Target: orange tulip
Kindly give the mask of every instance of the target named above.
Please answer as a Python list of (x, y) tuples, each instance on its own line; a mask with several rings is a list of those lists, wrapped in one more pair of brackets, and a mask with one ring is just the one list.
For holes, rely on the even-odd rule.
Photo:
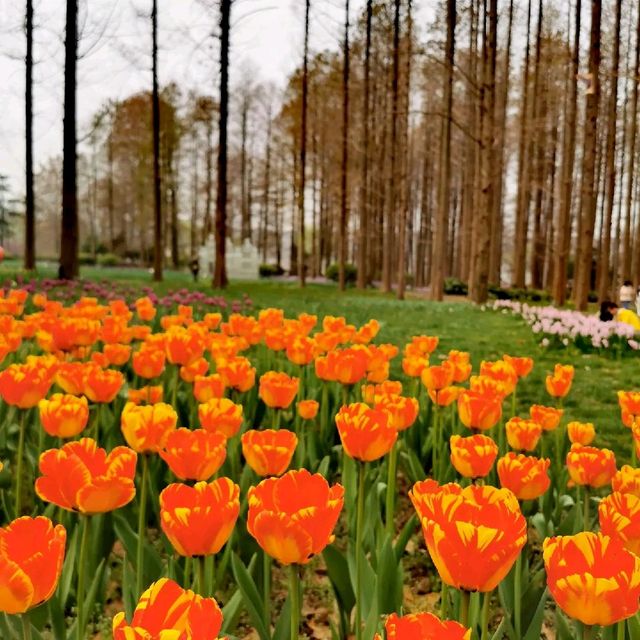
[(108, 363), (114, 366), (122, 366), (128, 362), (131, 354), (131, 347), (123, 344), (111, 343), (113, 344), (105, 344), (103, 351), (104, 355), (107, 359)]
[(83, 438), (77, 441), (67, 443), (59, 449), (51, 449), (40, 454), (39, 467), (42, 476), (35, 481), (36, 494), (43, 500), (54, 504), (64, 509), (87, 514), (96, 514), (115, 510), (129, 503), (135, 495), (134, 479), (137, 457), (136, 453), (127, 447), (117, 447), (108, 454), (92, 438)]
[(528, 376), (532, 369), (534, 363), (532, 358), (528, 357), (515, 357), (505, 354), (503, 356), (503, 360), (512, 366), (515, 371), (518, 378), (520, 378)]
[(128, 445), (139, 453), (157, 453), (164, 447), (170, 434), (175, 431), (178, 417), (172, 406), (165, 403), (157, 403), (153, 405), (138, 405), (128, 402), (123, 409), (121, 416), (121, 429)]
[(159, 453), (176, 477), (183, 481), (205, 481), (211, 478), (220, 468), (225, 461), (227, 440), (223, 433), (217, 432), (211, 432), (201, 429), (192, 430), (184, 428), (179, 428), (169, 434), (164, 447)]
[(563, 410), (541, 405), (532, 405), (530, 408), (530, 415), (531, 419), (540, 424), (544, 431), (553, 431), (558, 427), (563, 414)]
[(312, 474), (305, 469), (288, 472), (279, 478), (267, 478), (256, 486), (249, 488), (247, 526), (248, 530), (264, 551), (284, 565), (296, 564), (306, 564), (315, 555), (321, 552), (334, 538), (333, 531), (343, 506), (344, 498), (344, 488), (339, 484), (331, 486), (321, 474)]
[(458, 404), (458, 413), (462, 424), (471, 429), (484, 431), (490, 429), (497, 424), (502, 415), (502, 401), (500, 397), (492, 394), (468, 390), (464, 390), (459, 395), (457, 400)]
[(222, 319), (222, 315), (216, 311), (211, 313), (206, 313), (203, 318), (203, 321), (208, 329), (212, 331), (216, 330), (220, 323)]
[(299, 385), (299, 378), (291, 377), (286, 374), (281, 372), (270, 371), (260, 376), (259, 387), (259, 396), (263, 401), (267, 407), (273, 408), (284, 409), (289, 407), (293, 401), (298, 391)]
[(453, 381), (454, 371), (454, 366), (446, 361), (439, 365), (428, 366), (424, 368), (421, 374), (421, 380), (426, 389), (432, 391), (439, 391), (451, 385)]
[(180, 326), (170, 326), (166, 332), (165, 351), (167, 358), (170, 363), (185, 366), (192, 364), (196, 360), (201, 358), (204, 352), (205, 344), (202, 330), (187, 328)]
[(198, 410), (198, 414), (201, 426), (208, 431), (213, 432), (221, 432), (228, 438), (235, 436), (240, 429), (243, 419), (243, 407), (226, 398), (213, 398), (207, 402), (199, 405)]
[(472, 370), (469, 353), (456, 350), (451, 350), (448, 355), (447, 360), (454, 368), (453, 382), (462, 383), (468, 379)]
[(415, 613), (402, 616), (393, 613), (387, 617), (385, 625), (386, 640), (471, 640), (471, 630), (454, 621), (443, 621), (432, 613)]
[(314, 340), (306, 336), (295, 335), (289, 340), (286, 346), (286, 355), (289, 361), (298, 365), (307, 365), (314, 359), (316, 345)]
[(546, 492), (550, 485), (548, 470), (550, 466), (550, 460), (537, 458), (509, 452), (497, 461), (497, 471), (501, 486), (512, 491), (519, 500), (535, 500)]
[(96, 366), (91, 366), (87, 369), (83, 384), (83, 393), (91, 401), (95, 403), (111, 403), (117, 395), (123, 385), (125, 380), (123, 375), (120, 371), (108, 369), (102, 369)]
[(182, 589), (176, 582), (163, 578), (150, 586), (142, 595), (135, 609), (131, 623), (127, 623), (124, 612), (117, 613), (113, 620), (113, 640), (157, 640), (173, 638), (177, 640), (217, 640), (223, 621), (222, 613), (214, 598), (204, 598), (190, 590)]
[(584, 532), (571, 536), (562, 536), (545, 539), (543, 547), (543, 553), (549, 590), (557, 604), (567, 615), (580, 621), (586, 625), (597, 625), (608, 626), (637, 614), (640, 595), (640, 558), (625, 550), (620, 541), (599, 533)]
[(454, 386), (449, 386), (437, 391), (429, 389), (428, 394), (432, 402), (437, 405), (443, 407), (449, 406), (458, 400), (458, 398), (463, 389), (462, 387)]
[(256, 371), (248, 359), (240, 356), (217, 362), (217, 371), (221, 376), (226, 386), (233, 388), (241, 392), (246, 392), (254, 386), (255, 382), (255, 375)]
[(405, 346), (405, 353), (413, 353), (427, 356), (434, 352), (439, 343), (439, 338), (435, 336), (419, 335), (421, 336), (413, 336), (410, 343)]
[(205, 375), (209, 367), (209, 362), (204, 358), (199, 358), (187, 365), (180, 366), (179, 372), (180, 378), (187, 383), (192, 383), (197, 378)]
[(224, 396), (225, 386), (223, 379), (219, 374), (215, 373), (207, 376), (201, 375), (196, 375), (194, 380), (193, 393), (196, 400), (200, 403), (204, 403), (213, 398), (221, 398)]
[(421, 377), (422, 373), (429, 365), (429, 360), (427, 357), (417, 356), (411, 356), (402, 358), (402, 368), (405, 375), (416, 378)]
[(505, 428), (506, 428), (507, 440), (510, 447), (515, 450), (532, 452), (535, 449), (542, 434), (542, 426), (538, 423), (532, 420), (528, 420), (517, 417), (514, 417), (507, 421)]
[(55, 393), (48, 399), (43, 399), (38, 403), (40, 419), (45, 432), (54, 437), (71, 438), (76, 436), (83, 431), (87, 424), (89, 413), (87, 398)]
[[(640, 416), (640, 391), (618, 391), (617, 393), (619, 405), (623, 416), (623, 422), (626, 426), (630, 426), (634, 418)], [(627, 418), (625, 421), (625, 416), (630, 416), (631, 419)]]
[(640, 557), (640, 498), (630, 493), (620, 493), (614, 492), (602, 500), (599, 505), (599, 516), (600, 530), (604, 534), (621, 541), (626, 549)]
[(153, 303), (149, 297), (145, 296), (145, 297), (138, 298), (135, 302), (136, 311), (140, 320), (145, 321), (150, 321), (154, 319), (156, 314), (156, 310)]
[(387, 380), (379, 384), (366, 384), (361, 386), (361, 394), (364, 402), (371, 404), (375, 404), (382, 396), (389, 395), (402, 395), (402, 383), (398, 381)]
[(23, 613), (49, 600), (55, 592), (62, 569), (65, 554), (66, 530), (61, 524), (55, 525), (48, 518), (40, 516), (33, 518), (24, 516), (17, 519), (0, 530), (0, 611), (9, 614), (18, 614)]
[(595, 428), (593, 423), (586, 423), (573, 421), (568, 423), (567, 430), (569, 439), (572, 444), (578, 444), (586, 446), (591, 444), (595, 438)]
[(295, 433), (287, 430), (254, 430), (250, 430), (244, 433), (241, 438), (243, 454), (248, 464), (255, 473), (260, 476), (280, 476), (287, 470), (297, 446), (298, 439)]
[(551, 397), (562, 398), (569, 393), (572, 383), (574, 375), (574, 367), (571, 365), (566, 365), (556, 364), (552, 375), (547, 375), (545, 382), (547, 391)]
[(392, 423), (390, 414), (384, 410), (371, 408), (364, 403), (354, 403), (340, 408), (336, 416), (335, 420), (345, 453), (355, 459), (365, 462), (376, 460), (389, 453), (397, 439), (398, 433)]
[(510, 383), (485, 375), (481, 375), (479, 376), (471, 376), (469, 380), (469, 390), (486, 395), (493, 395), (497, 397), (502, 401), (510, 394)]
[(410, 398), (397, 395), (384, 395), (375, 403), (375, 408), (388, 412), (391, 418), (391, 424), (399, 431), (403, 431), (412, 426), (417, 418), (419, 411), (419, 405), (417, 399), (412, 397)]
[(599, 488), (609, 484), (616, 472), (616, 466), (615, 455), (611, 450), (573, 444), (567, 455), (566, 462), (571, 481), (577, 485), (586, 485), (595, 488)]
[(85, 372), (89, 364), (78, 362), (61, 362), (58, 367), (55, 374), (55, 381), (58, 386), (62, 388), (65, 393), (73, 395), (78, 395), (82, 394), (84, 381)]
[(13, 405), (21, 409), (28, 409), (35, 406), (46, 396), (53, 382), (51, 371), (36, 364), (11, 364), (0, 373), (0, 397), (8, 404)]
[(486, 476), (490, 471), (498, 454), (498, 447), (494, 441), (490, 437), (480, 434), (476, 434), (465, 438), (458, 435), (454, 435), (450, 437), (451, 462), (458, 473), (467, 478), (481, 478)]
[(297, 402), (297, 407), (298, 415), (304, 420), (313, 420), (317, 415), (319, 408), (319, 404), (316, 400), (308, 399)]
[(139, 376), (146, 379), (150, 379), (160, 376), (164, 370), (166, 357), (164, 351), (154, 347), (143, 347), (138, 351), (133, 353), (132, 364), (134, 372)]
[(612, 479), (611, 483), (612, 491), (622, 493), (630, 493), (639, 497), (640, 497), (640, 469), (632, 467), (628, 465), (623, 465), (621, 469), (616, 472)]
[(508, 490), (485, 486), (472, 485), (463, 489), (457, 484), (438, 485), (433, 479), (415, 483), (410, 493), (410, 497), (421, 521), (424, 536), (428, 550), (442, 580), (450, 586), (469, 591), (491, 592), (501, 582), (511, 569), (527, 540), (527, 525), (515, 496)]
[(518, 376), (513, 365), (505, 360), (498, 360), (493, 362), (487, 361), (482, 361), (480, 367), (480, 375), (489, 377), (501, 383), (503, 387), (505, 395), (510, 395), (515, 389), (518, 380)]
[(160, 518), (162, 530), (168, 538), (176, 551), (181, 555), (190, 557), (212, 555), (219, 552), (222, 547), (228, 540), (232, 532), (239, 513), (240, 505), (239, 498), (240, 488), (228, 478), (222, 477), (210, 483), (198, 482), (192, 487), (182, 484), (170, 484), (160, 493)]
[(153, 386), (146, 386), (139, 389), (128, 389), (128, 401), (137, 404), (145, 403), (148, 404), (155, 404), (163, 401), (163, 387), (159, 385)]
[(335, 379), (342, 384), (347, 385), (354, 385), (366, 376), (369, 365), (369, 357), (367, 349), (363, 347), (353, 347), (344, 349), (333, 351), (328, 354), (329, 360), (336, 360), (333, 364), (333, 368), (335, 372)]

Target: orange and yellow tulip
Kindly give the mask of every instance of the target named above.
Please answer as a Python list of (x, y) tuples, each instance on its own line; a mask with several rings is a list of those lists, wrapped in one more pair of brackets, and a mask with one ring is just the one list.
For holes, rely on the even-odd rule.
[(198, 414), (201, 426), (207, 431), (224, 433), (225, 437), (230, 438), (234, 436), (239, 432), (243, 419), (243, 407), (227, 398), (213, 398), (207, 402), (199, 405), (198, 410)]
[(392, 423), (390, 414), (384, 410), (371, 408), (364, 403), (353, 403), (340, 408), (336, 416), (335, 420), (345, 453), (352, 458), (365, 462), (375, 461), (390, 452), (397, 439), (398, 433)]
[(618, 391), (617, 395), (620, 408), (623, 414), (628, 414), (634, 417), (640, 416), (640, 391)]
[(193, 392), (194, 396), (198, 403), (204, 403), (213, 398), (220, 398), (224, 397), (225, 389), (225, 384), (220, 374), (216, 373), (207, 376), (201, 375), (196, 375), (194, 381)]
[(239, 494), (240, 488), (228, 478), (222, 477), (209, 483), (199, 482), (192, 487), (184, 484), (170, 484), (160, 493), (160, 520), (162, 529), (174, 548), (180, 555), (190, 557), (211, 555), (219, 552), (231, 535), (240, 510)]
[(402, 383), (399, 381), (386, 380), (379, 384), (365, 384), (361, 386), (361, 394), (363, 401), (369, 404), (375, 404), (382, 396), (389, 395), (402, 395)]
[(0, 373), (0, 396), (6, 403), (22, 409), (29, 409), (37, 405), (47, 394), (53, 382), (51, 370), (28, 362), (27, 364), (11, 364)]
[(156, 385), (152, 386), (145, 386), (139, 389), (128, 389), (128, 401), (137, 404), (145, 403), (148, 404), (155, 404), (163, 401), (163, 387), (160, 385)]
[(286, 471), (290, 463), (298, 443), (298, 438), (294, 432), (286, 430), (249, 430), (241, 436), (242, 450), (247, 463), (258, 476), (280, 476)]
[(458, 413), (462, 424), (471, 429), (483, 431), (488, 430), (495, 426), (502, 416), (502, 401), (500, 397), (494, 394), (480, 392), (469, 390), (463, 390), (458, 396)]
[(558, 427), (563, 414), (563, 410), (541, 405), (532, 405), (530, 408), (530, 415), (531, 419), (540, 424), (544, 431), (553, 431)]
[(441, 407), (449, 406), (458, 400), (458, 398), (463, 389), (462, 387), (454, 386), (453, 385), (444, 388), (438, 391), (430, 390), (428, 392), (429, 397), (433, 403)]
[(595, 438), (595, 428), (593, 423), (587, 423), (575, 421), (570, 421), (567, 426), (567, 431), (569, 439), (572, 444), (578, 444), (586, 446), (590, 445)]
[(453, 381), (454, 371), (454, 366), (445, 360), (442, 365), (438, 365), (428, 366), (423, 369), (421, 373), (421, 381), (427, 390), (437, 392), (451, 385)]
[(202, 330), (187, 328), (180, 326), (172, 326), (167, 329), (165, 336), (165, 351), (168, 361), (173, 364), (177, 364), (183, 366), (188, 366), (203, 356), (205, 345), (204, 338)]
[(385, 411), (390, 415), (391, 423), (397, 431), (403, 431), (412, 426), (417, 418), (419, 411), (419, 404), (416, 398), (411, 398), (398, 395), (382, 395), (375, 404), (375, 408)]
[(114, 640), (157, 640), (173, 638), (177, 640), (217, 640), (223, 621), (222, 613), (214, 598), (204, 598), (190, 590), (185, 590), (173, 581), (163, 578), (150, 586), (142, 595), (136, 606), (130, 625), (126, 620), (124, 611), (116, 614), (112, 623)]
[(464, 477), (473, 479), (486, 477), (490, 471), (498, 454), (498, 447), (491, 437), (480, 434), (476, 434), (466, 437), (455, 435), (451, 436), (450, 441), (450, 446), (451, 452), (450, 459), (452, 464), (458, 473)]
[(520, 500), (534, 500), (546, 493), (550, 486), (550, 479), (548, 473), (550, 465), (550, 460), (509, 452), (497, 461), (497, 470), (501, 487), (508, 489)]
[(256, 370), (247, 358), (240, 356), (235, 357), (218, 362), (216, 367), (217, 371), (221, 376), (226, 386), (230, 387), (241, 392), (246, 392), (254, 386)]
[(454, 367), (454, 372), (453, 381), (457, 383), (462, 383), (468, 379), (472, 370), (472, 366), (470, 360), (470, 353), (456, 350), (450, 350), (446, 360)]
[(172, 406), (165, 403), (157, 403), (153, 405), (137, 405), (128, 401), (123, 410), (121, 416), (121, 429), (127, 443), (131, 448), (139, 453), (157, 453), (165, 446), (170, 433), (175, 432), (178, 416)]
[(40, 455), (39, 468), (42, 475), (35, 482), (36, 493), (43, 500), (54, 504), (64, 509), (87, 514), (105, 513), (119, 508), (129, 503), (134, 497), (136, 492), (134, 482), (137, 454), (127, 447), (116, 447), (109, 454), (90, 438), (83, 438), (77, 441), (67, 443), (59, 449), (50, 449)]
[(598, 506), (600, 529), (603, 534), (619, 539), (627, 550), (640, 557), (640, 498), (631, 493), (622, 493), (614, 492), (602, 500)]
[(505, 427), (509, 446), (514, 450), (531, 452), (535, 449), (542, 434), (542, 426), (538, 423), (532, 420), (528, 420), (517, 417), (514, 417), (507, 421)]
[(227, 440), (223, 433), (217, 432), (209, 432), (203, 429), (192, 430), (184, 428), (179, 428), (169, 434), (163, 449), (158, 452), (176, 477), (183, 481), (205, 481), (210, 479), (220, 468), (225, 461)]
[(146, 379), (151, 379), (160, 376), (164, 370), (166, 357), (164, 351), (154, 347), (143, 347), (134, 353), (132, 359), (132, 366), (136, 375)]
[(515, 389), (518, 379), (517, 373), (513, 365), (509, 362), (505, 360), (498, 360), (496, 361), (482, 361), (480, 367), (480, 375), (488, 377), (498, 382), (502, 385), (504, 395), (510, 395)]
[(207, 373), (209, 366), (208, 362), (203, 356), (186, 365), (182, 365), (179, 370), (180, 379), (188, 383), (193, 383), (196, 377), (202, 377)]
[(278, 478), (267, 478), (256, 486), (249, 488), (247, 526), (248, 530), (264, 551), (284, 565), (308, 563), (313, 556), (321, 552), (334, 539), (333, 532), (344, 503), (344, 489), (339, 483), (331, 486), (321, 474), (312, 474), (305, 469), (295, 471), (290, 471)]
[(48, 601), (54, 595), (61, 573), (65, 554), (66, 530), (61, 524), (55, 525), (48, 518), (40, 516), (33, 518), (24, 516), (17, 519), (0, 529), (0, 611), (9, 614), (18, 614), (23, 613)]
[(103, 369), (97, 366), (89, 366), (86, 371), (83, 381), (83, 393), (89, 400), (95, 403), (102, 403), (107, 404), (112, 402), (119, 392), (125, 381), (124, 376), (120, 371), (108, 369)]
[(549, 589), (558, 606), (569, 616), (587, 625), (608, 626), (637, 614), (640, 595), (640, 558), (625, 550), (621, 541), (599, 533), (584, 532), (571, 536), (562, 536), (546, 539), (542, 548)]
[(125, 364), (129, 361), (131, 354), (131, 347), (128, 345), (114, 343), (104, 344), (103, 353), (110, 365), (117, 366), (121, 366)]
[(632, 467), (628, 465), (623, 465), (620, 470), (618, 470), (611, 480), (612, 491), (623, 493), (630, 493), (640, 497), (640, 469)]
[(563, 398), (569, 393), (572, 383), (574, 375), (574, 367), (571, 365), (566, 365), (556, 364), (554, 368), (553, 374), (547, 375), (545, 381), (546, 389), (549, 395), (556, 398)]
[(269, 371), (261, 376), (259, 382), (259, 396), (268, 408), (286, 409), (290, 406), (298, 392), (299, 384), (299, 379), (281, 372)]
[(509, 490), (473, 485), (463, 488), (456, 484), (439, 485), (435, 480), (425, 480), (414, 485), (410, 492), (410, 497), (421, 521), (424, 536), (428, 550), (442, 580), (449, 586), (468, 591), (490, 592), (498, 586), (511, 569), (527, 540), (527, 525), (516, 498)]
[(48, 399), (42, 399), (38, 404), (40, 419), (45, 432), (53, 437), (68, 438), (75, 437), (85, 429), (89, 416), (88, 402), (86, 398), (72, 395), (55, 393)]
[(598, 488), (609, 485), (616, 472), (616, 462), (614, 454), (611, 450), (573, 444), (567, 455), (566, 462), (571, 481), (576, 485)]
[(319, 408), (319, 404), (316, 400), (310, 399), (298, 401), (297, 406), (298, 415), (304, 420), (313, 420), (317, 416)]
[[(444, 621), (431, 613), (413, 613), (402, 616), (392, 613), (385, 622), (385, 632), (386, 640), (471, 640), (471, 630), (454, 621)], [(376, 638), (380, 638), (379, 634)]]
[(516, 357), (505, 354), (503, 356), (503, 360), (512, 366), (519, 378), (527, 377), (532, 370), (534, 362), (532, 358), (528, 357)]

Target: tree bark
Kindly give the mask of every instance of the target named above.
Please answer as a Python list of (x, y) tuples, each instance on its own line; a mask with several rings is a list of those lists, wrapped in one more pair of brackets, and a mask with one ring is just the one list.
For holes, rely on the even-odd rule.
[(25, 60), (26, 72), (25, 97), (25, 192), (26, 196), (25, 207), (25, 235), (24, 266), (25, 270), (35, 270), (35, 207), (33, 169), (33, 46), (33, 0), (27, 0), (25, 21), (26, 35), (26, 56)]
[(347, 229), (349, 212), (348, 207), (348, 174), (349, 150), (348, 146), (349, 132), (349, 98), (350, 60), (349, 25), (350, 1), (345, 0), (344, 48), (342, 95), (343, 100), (342, 109), (343, 120), (342, 125), (342, 154), (341, 177), (341, 199), (339, 233), (339, 290), (344, 291), (346, 286), (345, 275), (345, 266), (347, 258)]
[(78, 34), (77, 29), (77, 0), (66, 0), (65, 64), (64, 108), (63, 129), (63, 158), (61, 242), (59, 276), (63, 279), (73, 279), (79, 275), (79, 262), (78, 257), (79, 235), (77, 187), (76, 87)]
[(305, 0), (305, 14), (303, 60), (302, 93), (301, 135), (300, 139), (299, 166), (300, 175), (297, 198), (299, 231), (298, 236), (298, 254), (297, 259), (299, 283), (302, 288), (306, 283), (305, 260), (305, 194), (307, 127), (308, 105), (308, 62), (309, 40), (310, 0)]
[(160, 113), (158, 79), (157, 25), (157, 0), (153, 0), (151, 17), (152, 25), (152, 115), (153, 149), (154, 221), (154, 258), (153, 277), (154, 281), (161, 281), (163, 277), (163, 230), (160, 161)]
[(215, 235), (215, 244), (216, 250), (213, 283), (213, 288), (225, 288), (228, 283), (226, 267), (227, 208), (228, 190), (227, 174), (228, 156), (227, 142), (228, 134), (229, 78), (230, 19), (232, 0), (221, 0), (220, 28), (221, 38), (220, 75), (219, 135), (217, 173), (217, 189)]
[(586, 310), (590, 288), (593, 250), (593, 239), (597, 202), (597, 188), (595, 182), (596, 154), (597, 146), (597, 123), (600, 91), (599, 72), (600, 58), (601, 0), (591, 0), (591, 18), (589, 64), (589, 73), (591, 84), (586, 93), (585, 121), (585, 137), (582, 179), (582, 221), (579, 239), (579, 248), (576, 273), (576, 284), (574, 294), (574, 301), (578, 310)]

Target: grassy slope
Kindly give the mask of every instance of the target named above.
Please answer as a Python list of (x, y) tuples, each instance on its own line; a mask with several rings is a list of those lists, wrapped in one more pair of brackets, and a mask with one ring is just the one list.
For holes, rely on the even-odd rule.
[[(597, 445), (613, 447), (621, 463), (627, 461), (630, 449), (630, 434), (620, 423), (616, 394), (617, 389), (631, 389), (640, 386), (640, 358), (627, 357), (620, 361), (608, 356), (586, 355), (571, 351), (545, 351), (539, 348), (531, 332), (523, 322), (508, 315), (480, 309), (466, 302), (435, 303), (423, 300), (409, 300), (402, 302), (374, 291), (360, 292), (352, 290), (342, 294), (332, 285), (311, 285), (302, 291), (295, 283), (249, 282), (232, 284), (224, 295), (231, 299), (238, 299), (246, 292), (257, 307), (277, 306), (282, 308), (290, 315), (304, 311), (321, 315), (345, 315), (351, 323), (360, 324), (371, 318), (376, 318), (382, 326), (378, 341), (391, 342), (401, 346), (414, 334), (439, 335), (441, 342), (435, 356), (442, 355), (454, 348), (471, 352), (475, 369), (482, 359), (496, 359), (504, 354), (532, 356), (536, 362), (533, 373), (521, 383), (518, 403), (523, 414), (530, 403), (550, 402), (544, 388), (544, 378), (555, 362), (572, 363), (576, 368), (574, 387), (565, 402), (567, 418), (594, 422), (598, 431)], [(102, 280), (106, 278), (141, 286), (149, 283), (150, 277), (145, 271), (129, 269), (104, 269), (86, 266), (82, 273), (82, 278)], [(183, 287), (193, 287), (188, 274), (168, 271), (165, 282), (157, 286), (160, 291)], [(0, 279), (16, 272), (16, 264), (6, 263), (0, 267)], [(401, 374), (398, 357), (393, 372), (396, 376)], [(207, 282), (200, 282), (196, 287), (208, 291)], [(53, 272), (45, 269), (43, 275), (52, 276)]]

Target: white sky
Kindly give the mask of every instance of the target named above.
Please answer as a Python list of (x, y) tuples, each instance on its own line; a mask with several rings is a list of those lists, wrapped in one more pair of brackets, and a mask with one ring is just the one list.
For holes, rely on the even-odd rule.
[[(80, 0), (79, 28), (82, 34), (78, 75), (78, 110), (79, 138), (87, 129), (92, 115), (107, 98), (118, 99), (150, 86), (150, 0)], [(239, 82), (249, 72), (260, 80), (270, 80), (280, 85), (301, 59), (304, 0), (235, 0), (232, 17), (232, 51), (231, 84)], [(160, 84), (176, 81), (183, 87), (217, 94), (218, 41), (210, 35), (217, 30), (217, 0), (159, 0)], [(62, 151), (62, 121), (65, 0), (35, 0), (34, 147), (36, 168), (49, 157)], [(0, 0), (0, 174), (8, 175), (15, 196), (23, 191), (24, 136), (24, 58), (26, 45), (23, 27), (25, 2), (20, 0)], [(312, 0), (311, 45), (312, 50), (339, 47), (344, 8), (343, 0)], [(418, 22), (425, 19), (435, 0), (424, 0), (416, 15)], [(364, 0), (352, 0), (352, 17), (356, 16), (364, 5)]]

